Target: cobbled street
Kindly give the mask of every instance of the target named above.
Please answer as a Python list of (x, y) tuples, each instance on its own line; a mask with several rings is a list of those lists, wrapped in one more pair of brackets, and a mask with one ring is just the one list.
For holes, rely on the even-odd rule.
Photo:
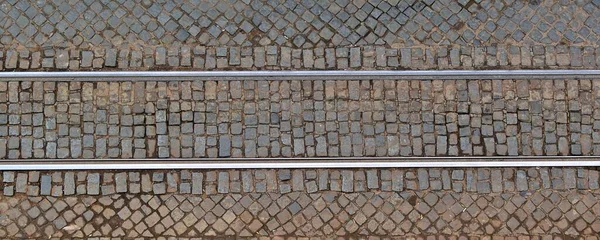
[[(80, 0), (7, 0), (0, 2), (0, 73), (5, 74), (0, 80), (0, 166), (7, 167), (11, 160), (34, 164), (59, 160), (81, 163), (88, 161), (163, 159), (167, 161), (221, 159), (318, 158), (437, 157), (459, 161), (468, 157), (518, 158), (537, 157), (559, 159), (577, 156), (593, 158), (600, 156), (600, 78), (549, 79), (540, 78), (427, 80), (423, 79), (310, 79), (222, 80), (158, 79), (151, 81), (11, 78), (13, 72), (57, 72), (330, 70), (597, 70), (600, 65), (600, 0), (400, 0), (270, 1), (248, 0)], [(359, 239), (597, 239), (600, 234), (600, 186), (597, 167), (461, 167), (431, 168), (208, 169), (146, 170), (0, 170), (0, 239), (115, 238), (242, 238), (329, 239), (337, 237)]]

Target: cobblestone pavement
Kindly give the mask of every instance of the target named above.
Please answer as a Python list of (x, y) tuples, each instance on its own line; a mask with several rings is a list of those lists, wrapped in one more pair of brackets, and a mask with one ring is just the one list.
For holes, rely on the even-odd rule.
[[(475, 81), (257, 81), (103, 82), (0, 82), (0, 159), (59, 158), (63, 159), (108, 158), (424, 156), (511, 156), (600, 155), (600, 81), (543, 81), (533, 80)], [(526, 0), (259, 1), (141, 0), (27, 1), (9, 0), (0, 2), (0, 71), (151, 70), (465, 69), (597, 69), (600, 64), (600, 1)], [(454, 239), (575, 238), (597, 239), (600, 232), (599, 171), (589, 168), (524, 168), (430, 169), (332, 169), (192, 171), (5, 171), (0, 173), (0, 238), (183, 237), (327, 237), (364, 238), (371, 236), (428, 239)]]
[(13, 238), (34, 237), (140, 237), (174, 236), (185, 237), (234, 235), (245, 236), (305, 236), (320, 237), (346, 236), (363, 237), (368, 235), (391, 236), (423, 236), (430, 235), (483, 237), (534, 236), (561, 235), (567, 237), (597, 236), (600, 231), (600, 209), (597, 170), (567, 168), (481, 169), (302, 170), (268, 170), (115, 172), (2, 172), (3, 194), (0, 198), (0, 236)]
[(229, 69), (247, 70), (264, 69), (429, 69), (516, 68), (594, 68), (600, 65), (600, 2), (593, 0), (572, 1), (558, 0), (468, 0), (450, 1), (419, 0), (367, 1), (362, 0), (316, 1), (311, 0), (297, 1), (288, 0), (262, 1), (257, 0), (205, 1), (151, 1), (145, 0), (67, 1), (63, 0), (45, 1), (9, 0), (0, 3), (0, 70), (37, 70), (148, 69), (168, 69), (187, 68), (200, 70)]
[(263, 157), (432, 156), (600, 155), (600, 103), (600, 81), (580, 80), (545, 80), (401, 81), (374, 80), (370, 81), (247, 81), (105, 82), (18, 82), (0, 83), (0, 158), (116, 158)]
[(341, 70), (406, 69), (596, 69), (600, 64), (600, 48), (593, 46), (503, 45), (479, 46), (406, 47), (361, 46), (302, 49), (282, 46), (252, 47), (208, 47), (203, 45), (165, 46), (154, 46), (135, 50), (98, 47), (86, 50), (61, 48), (57, 49), (31, 50), (24, 49), (18, 50), (11, 49), (4, 51), (0, 50), (0, 69), (5, 71), (24, 70), (36, 71), (79, 70), (85, 71), (94, 70), (235, 70), (313, 70), (336, 69)]
[(216, 46), (258, 46), (275, 45), (305, 48), (375, 44), (379, 45), (430, 46), (456, 44), (460, 45), (509, 43), (554, 45), (560, 43), (599, 45), (600, 2), (596, 1), (539, 1), (507, 0), (473, 1), (464, 0), (454, 1), (413, 0), (373, 1), (356, 0), (320, 1), (259, 1), (255, 0), (231, 1), (152, 1), (134, 0), (112, 1), (27, 1), (7, 0), (0, 5), (0, 43), (6, 47), (18, 46), (35, 47), (41, 46), (64, 47), (116, 46), (131, 45), (138, 46), (189, 43)]

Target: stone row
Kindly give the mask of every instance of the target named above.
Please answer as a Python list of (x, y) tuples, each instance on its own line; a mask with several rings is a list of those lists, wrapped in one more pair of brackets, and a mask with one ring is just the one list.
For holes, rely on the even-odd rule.
[(560, 43), (598, 45), (600, 37), (600, 4), (596, 1), (565, 1), (559, 0), (537, 1), (515, 0), (461, 1), (405, 0), (381, 1), (348, 0), (328, 1), (307, 0), (301, 1), (252, 1), (246, 0), (216, 1), (186, 1), (166, 0), (159, 2), (137, 0), (117, 1), (56, 1), (10, 0), (4, 2), (0, 11), (0, 46), (33, 48), (49, 46), (145, 46), (161, 44), (176, 45), (187, 43), (198, 43), (203, 45), (252, 46), (276, 45), (303, 48), (324, 46), (381, 45), (416, 45), (439, 46), (454, 44), (466, 46), (484, 44), (521, 43), (556, 45)]
[(348, 47), (326, 48), (322, 47), (305, 49), (275, 46), (257, 47), (208, 47), (201, 45), (168, 46), (148, 47), (136, 50), (96, 47), (90, 50), (71, 48), (48, 49), (36, 51), (8, 49), (0, 52), (0, 70), (10, 71), (15, 70), (103, 70), (119, 69), (129, 70), (166, 69), (223, 70), (233, 69), (244, 70), (259, 70), (263, 69), (278, 70), (295, 69), (299, 70), (352, 69), (458, 69), (501, 68), (505, 69), (522, 68), (544, 69), (557, 68), (593, 69), (600, 65), (600, 48), (592, 46), (538, 45), (445, 46), (441, 47), (411, 47), (393, 48), (375, 45)]
[(0, 159), (56, 158), (60, 159), (97, 158), (186, 158), (325, 157), (398, 156), (513, 156), (600, 155), (600, 80), (458, 80), (395, 81), (387, 80), (336, 81), (191, 81), (143, 82), (0, 82)]
[(180, 194), (209, 195), (240, 193), (282, 193), (299, 192), (308, 194), (331, 191), (348, 193), (361, 192), (397, 192), (417, 190), (422, 191), (438, 191), (460, 193), (464, 192), (485, 194), (509, 193), (548, 190), (562, 191), (575, 189), (599, 192), (599, 171), (582, 168), (501, 168), (451, 169), (421, 168), (412, 169), (318, 170), (305, 169), (291, 170), (233, 170), (211, 171), (182, 170), (174, 171), (106, 171), (102, 172), (92, 171), (66, 171), (44, 172), (34, 171), (22, 172), (6, 171), (2, 172), (2, 192), (4, 196), (26, 195), (31, 196), (52, 196), (56, 197), (78, 195), (97, 195), (108, 196), (116, 194), (149, 194), (158, 195), (174, 193)]
[(469, 239), (493, 236), (506, 237), (537, 236), (531, 239), (551, 239), (553, 235), (565, 238), (596, 239), (600, 231), (600, 206), (598, 193), (583, 191), (566, 191), (540, 190), (524, 195), (517, 193), (497, 195), (470, 193), (413, 191), (400, 192), (364, 192), (351, 194), (335, 192), (314, 193), (298, 192), (293, 193), (229, 194), (205, 197), (170, 194), (163, 195), (127, 194), (99, 197), (0, 197), (0, 238), (79, 238), (102, 237), (130, 238), (183, 237), (266, 237), (287, 236), (325, 238), (353, 236), (359, 238), (370, 236), (399, 237), (440, 236), (440, 239)]

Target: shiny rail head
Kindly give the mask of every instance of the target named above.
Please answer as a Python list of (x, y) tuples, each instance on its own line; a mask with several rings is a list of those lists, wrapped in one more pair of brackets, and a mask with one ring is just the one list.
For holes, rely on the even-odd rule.
[(148, 160), (130, 159), (95, 160), (91, 159), (81, 160), (42, 160), (38, 161), (32, 160), (0, 160), (0, 171), (59, 170), (155, 170), (160, 169), (164, 170), (187, 169), (319, 169), (378, 168), (489, 168), (512, 167), (600, 167), (600, 157), (577, 157), (567, 156), (565, 157), (526, 157), (522, 159), (518, 157), (480, 158), (443, 158), (407, 158), (403, 159), (393, 158), (377, 158), (341, 159), (313, 158), (265, 159), (213, 159), (209, 160), (195, 159), (152, 159)]
[(600, 78), (600, 70), (429, 70), (415, 71), (393, 70), (356, 71), (348, 70), (326, 70), (322, 71), (135, 71), (93, 72), (0, 72), (0, 81), (175, 81), (198, 80), (268, 80), (272, 81), (281, 80), (370, 80), (374, 79), (393, 80), (429, 80), (433, 79), (446, 80), (461, 80), (476, 79), (480, 80), (505, 79), (589, 79)]

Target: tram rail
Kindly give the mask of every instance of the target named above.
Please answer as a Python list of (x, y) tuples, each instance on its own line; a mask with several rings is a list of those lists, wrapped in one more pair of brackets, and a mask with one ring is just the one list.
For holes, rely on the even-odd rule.
[[(514, 156), (460, 157), (372, 157), (268, 158), (164, 158), (142, 159), (10, 159), (0, 160), (0, 170), (44, 170), (155, 169), (238, 169), (261, 168), (405, 168), (428, 167), (583, 167), (600, 166), (600, 156)], [(566, 79), (600, 79), (600, 70), (445, 70), (417, 71), (384, 71), (202, 71), (152, 71), (76, 72), (0, 72), (0, 81), (8, 82), (15, 81), (78, 81), (82, 82), (169, 81), (209, 80), (214, 81), (245, 80), (266, 80), (270, 81), (287, 80), (372, 80), (376, 79), (395, 80), (439, 80), (458, 79), (465, 80), (474, 79), (483, 80), (506, 79), (538, 79), (543, 80)]]
[(283, 168), (288, 169), (328, 168), (466, 168), (497, 167), (600, 167), (600, 156), (515, 156), (513, 157), (357, 157), (339, 158), (335, 157), (313, 158), (163, 158), (141, 159), (30, 159), (0, 160), (0, 170), (109, 170), (158, 169), (256, 169), (260, 168), (275, 169)]
[(178, 81), (201, 80), (265, 80), (272, 81), (295, 80), (374, 80), (378, 79), (391, 80), (468, 80), (473, 79), (482, 80), (505, 79), (545, 79), (549, 80), (560, 79), (589, 79), (600, 78), (600, 70), (422, 70), (418, 71), (388, 70), (357, 71), (347, 70), (324, 70), (322, 71), (120, 71), (80, 72), (0, 72), (0, 81), (80, 81), (84, 82), (147, 81)]

